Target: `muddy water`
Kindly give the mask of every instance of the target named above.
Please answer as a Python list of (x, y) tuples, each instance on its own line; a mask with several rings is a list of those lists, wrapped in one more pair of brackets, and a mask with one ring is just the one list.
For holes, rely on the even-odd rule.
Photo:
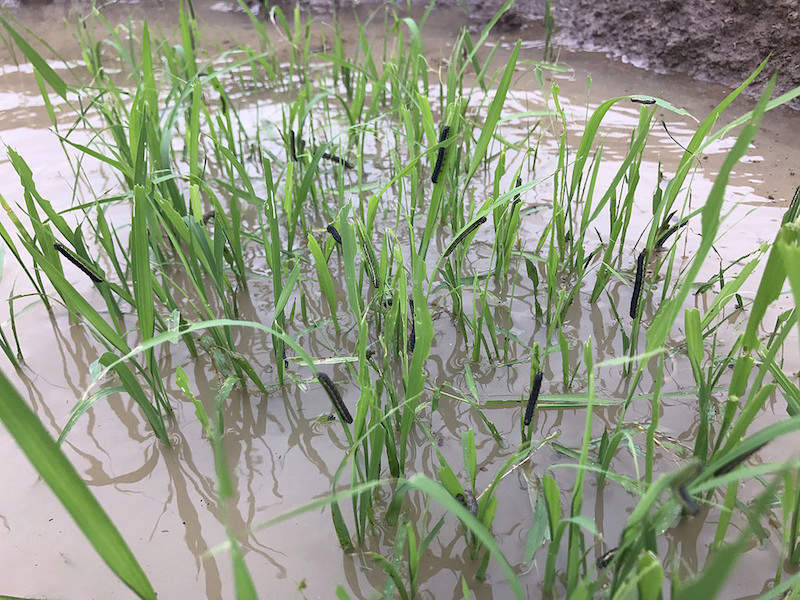
[[(347, 445), (338, 428), (319, 422), (331, 409), (317, 385), (303, 391), (293, 385), (269, 395), (233, 393), (227, 414), (225, 438), (236, 492), (234, 524), (256, 584), (263, 598), (329, 598), (340, 583), (359, 599), (382, 587), (384, 574), (364, 555), (344, 555), (338, 548), (328, 512), (318, 511), (265, 530), (247, 533), (251, 527), (330, 491), (332, 476)], [(114, 396), (85, 415), (68, 438), (64, 449), (125, 536), (162, 598), (189, 597), (232, 598), (233, 586), (227, 555), (209, 558), (205, 552), (226, 538), (216, 500), (213, 458), (193, 411), (170, 377), (167, 383), (176, 412), (169, 449), (158, 443), (129, 399)], [(3, 485), (0, 492), (0, 594), (49, 598), (127, 598), (131, 596), (103, 565), (6, 434), (0, 433)], [(605, 98), (631, 93), (659, 95), (700, 118), (729, 91), (676, 76), (659, 76), (591, 54), (561, 53), (562, 72), (546, 73), (543, 89), (528, 65), (519, 69), (507, 107), (508, 114), (552, 107), (548, 83), (557, 81), (573, 138), (580, 133), (584, 115)], [(715, 246), (723, 260), (733, 260), (771, 239), (798, 181), (794, 165), (800, 149), (800, 117), (778, 109), (765, 118), (762, 131), (728, 187), (725, 228), (731, 231)], [(58, 309), (52, 319), (36, 303), (17, 319), (27, 367), (12, 377), (47, 426), (56, 434), (90, 381), (88, 367), (101, 351), (86, 331)], [(22, 153), (33, 169), (40, 193), (62, 209), (72, 202), (73, 179), (49, 123), (29, 68), (18, 69), (6, 54), (0, 76), (0, 141)], [(544, 561), (541, 551), (531, 566), (522, 562), (531, 516), (525, 473), (541, 475), (548, 466), (570, 461), (545, 445), (524, 468), (503, 480), (494, 532), (532, 597), (538, 597)], [(479, 598), (509, 598), (501, 571), (491, 565), (486, 583), (472, 581), (476, 566), (466, 555), (459, 526), (449, 521), (430, 548), (421, 572), (423, 598), (459, 598), (462, 573)], [(685, 460), (676, 448), (691, 447), (696, 429), (696, 398), (683, 391), (694, 386), (680, 352), (673, 352), (669, 363), (659, 440), (659, 470), (669, 470)], [(460, 433), (472, 426), (478, 435), (479, 487), (485, 486), (514, 447), (498, 448), (483, 425), (465, 403), (443, 402), (428, 424), (452, 466), (461, 466)], [(646, 227), (659, 162), (668, 176), (693, 131), (692, 120), (659, 111), (674, 139), (656, 126), (644, 157), (632, 231)], [(588, 286), (569, 315), (567, 332), (575, 357), (582, 342), (591, 336), (598, 360), (621, 354), (621, 331), (607, 300), (588, 308)], [(431, 383), (465, 389), (463, 374), (470, 355), (448, 319), (446, 299), (434, 307), (436, 334), (427, 367)], [(673, 558), (689, 572), (705, 564), (718, 513), (705, 513), (670, 530), (663, 538), (660, 556)], [(589, 478), (583, 513), (596, 521), (606, 542), (595, 547), (597, 554), (614, 545), (635, 498), (615, 485), (598, 486)], [(527, 354), (518, 347), (503, 365), (471, 364), (482, 400), (517, 400), (528, 384)], [(725, 598), (749, 598), (767, 586), (779, 555), (779, 540), (754, 547), (725, 590)], [(202, 30), (210, 47), (257, 41), (245, 16), (223, 10), (223, 3), (197, 3)], [(626, 104), (611, 110), (601, 130), (607, 144), (601, 178), (610, 180), (638, 118), (638, 105)], [(64, 56), (74, 56), (71, 29), (59, 21), (75, 10), (59, 5), (16, 12)], [(548, 410), (537, 414), (537, 438), (560, 434), (559, 443), (575, 448), (582, 436), (584, 411)], [(190, 361), (181, 346), (164, 347), (158, 358), (164, 375), (183, 365), (201, 394), (219, 385), (208, 360)], [(513, 333), (526, 343), (544, 340), (544, 324), (534, 322), (528, 282), (522, 282), (509, 309)], [(450, 13), (435, 13), (426, 31), (426, 48), (433, 70), (447, 54), (458, 24)], [(724, 139), (709, 148), (691, 182), (694, 206), (701, 204), (733, 139)], [(123, 21), (127, 11), (173, 30), (174, 10), (164, 4), (113, 6), (108, 18)], [(236, 346), (259, 365), (265, 381), (272, 381), (268, 339), (243, 331)], [(555, 168), (558, 124), (545, 117), (536, 175), (545, 175)], [(279, 99), (267, 96), (241, 97), (242, 118), (267, 121), (280, 115)], [(313, 356), (346, 354), (352, 343), (323, 332), (304, 341)], [(518, 408), (503, 407), (486, 411), (506, 439), (518, 437)], [(605, 369), (598, 374), (598, 395), (611, 399), (625, 396), (620, 370)], [(89, 166), (81, 194), (107, 193), (115, 185), (98, 166)], [(17, 266), (5, 257), (1, 297), (26, 291)], [(416, 433), (415, 468), (434, 473), (436, 457), (423, 434)], [(246, 315), (268, 318), (271, 292), (255, 283)], [(11, 202), (21, 200), (16, 178), (7, 159), (0, 162), (1, 193)], [(522, 224), (529, 250), (538, 242), (546, 215), (533, 211)], [(503, 125), (510, 141), (522, 140), (536, 120), (523, 118)], [(563, 393), (559, 361), (550, 360), (544, 393)], [(553, 192), (546, 180), (523, 198), (529, 207), (547, 203)], [(616, 423), (616, 407), (597, 410), (595, 434)], [(533, 31), (520, 59), (540, 60), (542, 43)], [(613, 465), (618, 472), (636, 476), (637, 463), (622, 451)], [(379, 528), (368, 549), (391, 550), (392, 533)], [(758, 424), (785, 416), (783, 402), (776, 397)], [(414, 496), (412, 514), (430, 513), (434, 524), (441, 511)], [(688, 258), (696, 244), (700, 224), (692, 224), (681, 248)], [(760, 461), (787, 457), (789, 448), (772, 445), (760, 452)], [(650, 409), (644, 401), (633, 405), (627, 419), (646, 421)], [(492, 36), (500, 65), (513, 36)], [(628, 285), (611, 285), (611, 295), (623, 307), (630, 297)], [(486, 230), (474, 242), (476, 260), (488, 258)], [(555, 469), (562, 489), (570, 489), (571, 469)], [(357, 42), (352, 20), (342, 17), (348, 41)], [(753, 298), (758, 279), (754, 275), (742, 291), (745, 298)], [(795, 352), (787, 352), (787, 373), (800, 367)], [(745, 100), (725, 118), (730, 119), (752, 108)], [(690, 300), (702, 309), (714, 299), (711, 294)], [(632, 269), (637, 251), (632, 243), (624, 268)], [(344, 368), (331, 370), (341, 384), (348, 380)], [(733, 316), (730, 330), (741, 331), (743, 318)], [(374, 147), (373, 165), (388, 160)], [(355, 388), (347, 388), (344, 400), (355, 403)], [(23, 298), (14, 304), (17, 312), (31, 300)], [(681, 338), (678, 326), (671, 344), (677, 346)], [(380, 22), (369, 33), (379, 40)]]

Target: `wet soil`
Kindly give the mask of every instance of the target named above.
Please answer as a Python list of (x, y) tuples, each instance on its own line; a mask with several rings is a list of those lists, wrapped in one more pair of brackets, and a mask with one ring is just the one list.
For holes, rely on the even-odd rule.
[[(769, 56), (769, 64), (757, 81), (763, 84), (773, 73), (778, 72), (777, 91), (784, 92), (800, 85), (800, 4), (795, 0), (777, 0), (770, 2), (755, 0), (656, 0), (645, 2), (629, 2), (618, 0), (552, 0), (558, 44), (572, 48), (605, 52), (641, 67), (662, 71), (685, 73), (695, 78), (736, 87)], [(519, 0), (500, 21), (509, 30), (542, 23), (545, 8), (543, 0)], [(504, 3), (500, 0), (469, 0), (469, 12), (476, 20), (487, 20)], [(794, 102), (795, 108), (800, 108), (800, 102)], [(758, 93), (758, 85), (750, 93)]]
[[(648, 2), (629, 2), (618, 0), (551, 0), (558, 44), (568, 48), (603, 52), (638, 66), (663, 72), (685, 73), (694, 78), (735, 87), (754, 71), (763, 60), (769, 57), (769, 63), (756, 82), (761, 85), (774, 73), (778, 73), (776, 90), (781, 93), (800, 86), (800, 4), (795, 0), (776, 0), (769, 2), (754, 0), (655, 0)], [(500, 20), (499, 26), (509, 31), (541, 26), (545, 10), (545, 0), (518, 0)], [(505, 0), (438, 0), (437, 10), (461, 9), (465, 19), (482, 24), (489, 20), (503, 4)], [(347, 0), (300, 0), (299, 5), (319, 15), (364, 4), (379, 4), (381, 0), (354, 2)], [(71, 3), (48, 0), (1, 0), (0, 6), (27, 6), (53, 8), (53, 4), (66, 6)], [(222, 0), (212, 3), (219, 12), (242, 12), (236, 1)], [(295, 3), (282, 1), (277, 3), (289, 11)], [(261, 4), (259, 0), (250, 0), (251, 7), (257, 11)], [(756, 95), (761, 86), (757, 85), (744, 93)], [(800, 101), (796, 100), (789, 105), (800, 110)], [(418, 5), (427, 5), (429, 0), (414, 0)]]
[[(769, 64), (756, 81), (763, 84), (773, 73), (778, 73), (776, 90), (781, 93), (800, 86), (800, 4), (795, 0), (777, 0), (770, 2), (755, 0), (656, 0), (645, 2), (614, 0), (552, 0), (558, 45), (569, 48), (604, 52), (641, 67), (666, 72), (684, 73), (701, 80), (722, 83), (735, 88), (769, 56)], [(519, 0), (500, 20), (499, 25), (509, 31), (540, 26), (544, 18), (545, 0)], [(439, 5), (461, 7), (472, 22), (483, 23), (489, 20), (503, 4), (505, 0), (445, 0)], [(347, 3), (309, 0), (306, 6), (317, 11), (330, 10), (331, 6)], [(748, 94), (756, 94), (760, 86), (755, 86)], [(792, 105), (800, 110), (800, 102), (796, 101)]]
[(556, 23), (561, 32), (559, 39), (585, 49), (599, 49), (612, 52), (634, 63), (651, 68), (686, 73), (695, 78), (737, 86), (769, 56), (769, 64), (758, 80), (762, 82), (774, 73), (778, 73), (777, 89), (781, 92), (800, 86), (800, 4), (795, 0), (777, 0), (770, 2), (750, 0), (666, 0), (651, 2), (632, 2), (584, 0), (556, 0)]
[[(158, 357), (177, 414), (170, 430), (172, 447), (159, 445), (129, 398), (115, 395), (90, 410), (74, 429), (63, 448), (122, 531), (162, 598), (233, 598), (229, 556), (208, 554), (226, 536), (216, 498), (213, 455), (191, 405), (174, 385), (171, 374), (181, 364), (200, 395), (211, 395), (218, 381), (209, 360), (192, 361), (179, 347), (168, 347)], [(331, 406), (313, 381), (305, 392), (297, 386), (275, 391), (268, 397), (237, 391), (227, 408), (225, 441), (235, 490), (235, 528), (258, 589), (263, 598), (330, 598), (337, 583), (345, 586), (354, 598), (367, 598), (386, 578), (366, 555), (341, 553), (327, 511), (318, 511), (259, 532), (253, 527), (330, 491), (332, 474), (348, 445), (337, 428), (323, 421)], [(130, 598), (130, 594), (115, 580), (4, 431), (0, 430), (0, 478), (11, 483), (0, 490), (0, 594), (49, 598)], [(509, 116), (552, 107), (549, 83), (558, 83), (573, 143), (581, 131), (584, 117), (606, 98), (630, 92), (662, 96), (700, 118), (728, 92), (723, 86), (700, 84), (682, 75), (657, 75), (592, 53), (564, 52), (559, 59), (565, 70), (546, 73), (543, 87), (528, 68), (517, 73), (505, 110)], [(800, 124), (795, 113), (778, 109), (766, 115), (760, 134), (732, 177), (726, 198), (725, 234), (715, 249), (728, 262), (772, 239), (787, 202), (799, 182), (794, 166), (800, 151)], [(18, 319), (27, 365), (13, 379), (50, 431), (57, 434), (91, 380), (88, 367), (102, 350), (83, 327), (58, 310), (52, 317), (35, 304)], [(61, 210), (71, 205), (73, 179), (29, 70), (0, 53), (0, 140), (27, 158), (42, 194)], [(464, 388), (464, 365), (471, 364), (482, 401), (518, 401), (528, 381), (527, 363), (474, 364), (443, 309), (438, 311), (431, 358), (426, 365), (432, 384)], [(526, 479), (521, 472), (503, 480), (494, 534), (522, 579), (529, 598), (539, 597), (544, 560), (540, 555), (529, 565), (522, 558), (532, 520)], [(696, 432), (696, 402), (686, 361), (677, 350), (670, 355), (659, 438), (659, 470), (673, 469), (682, 458), (674, 449), (690, 445)], [(442, 451), (453, 464), (461, 464), (460, 433), (473, 426), (479, 448), (479, 486), (485, 486), (513, 448), (498, 448), (484, 425), (465, 403), (443, 402), (428, 423)], [(645, 228), (659, 165), (669, 177), (695, 127), (693, 119), (659, 112), (669, 130), (654, 128), (643, 162), (631, 228)], [(448, 522), (426, 556), (420, 580), (422, 598), (460, 598), (460, 576), (474, 573), (458, 523)], [(568, 342), (576, 349), (591, 336), (599, 360), (620, 355), (622, 329), (613, 317), (609, 301), (589, 309), (584, 301), (569, 315)], [(705, 565), (718, 513), (704, 510), (697, 518), (676, 525), (661, 540), (661, 555), (671, 555), (690, 572)], [(636, 498), (618, 487), (587, 484), (586, 516), (597, 522), (604, 542), (597, 542), (592, 559), (614, 544)], [(752, 598), (767, 588), (780, 552), (780, 535), (773, 531), (773, 539), (752, 548), (725, 588), (723, 598)], [(606, 183), (624, 155), (640, 106), (628, 103), (611, 109), (601, 129), (605, 147), (601, 180)], [(203, 34), (214, 46), (256, 40), (247, 17), (197, 1)], [(537, 415), (535, 439), (557, 434), (566, 447), (579, 443), (585, 413), (581, 410), (546, 410)], [(423, 31), (433, 73), (447, 55), (464, 13), (440, 12)], [(241, 118), (248, 124), (278, 122), (286, 97), (257, 92), (236, 97)], [(702, 202), (733, 139), (727, 136), (707, 149), (689, 186), (695, 202)], [(522, 285), (509, 309), (514, 334), (527, 342), (541, 340), (544, 328), (532, 318), (531, 290)], [(57, 19), (49, 20), (37, 9), (16, 13), (68, 57), (75, 50), (71, 29)], [(538, 172), (551, 172), (557, 161), (559, 121), (542, 119)], [(242, 332), (236, 346), (255, 361), (265, 380), (273, 380), (267, 339)], [(526, 474), (552, 469), (566, 491), (572, 472), (554, 466), (566, 460), (549, 446), (537, 453)], [(477, 598), (503, 600), (509, 593), (501, 571), (491, 565), (486, 582), (468, 581)], [(244, 317), (268, 322), (272, 290), (255, 282)], [(342, 355), (348, 342), (329, 333), (308, 339), (308, 351), (316, 356)], [(504, 439), (518, 436), (519, 407), (487, 410)], [(123, 7), (160, 24), (166, 32), (174, 28), (175, 14), (161, 4)], [(414, 437), (413, 469), (433, 474), (437, 460), (424, 435)], [(610, 368), (597, 378), (598, 395), (612, 399), (624, 397), (622, 372)], [(86, 165), (91, 188), (80, 192), (75, 204), (116, 185), (99, 165)], [(0, 151), (0, 192), (12, 203), (22, 201), (16, 175)], [(522, 141), (538, 119), (521, 116), (503, 124), (503, 133), (512, 143)], [(22, 279), (15, 264), (6, 257), (0, 294), (3, 301)], [(540, 61), (544, 41), (529, 28), (520, 60)], [(524, 238), (536, 243), (547, 219), (533, 210), (523, 221)], [(333, 372), (347, 403), (359, 394), (343, 367)], [(546, 183), (523, 198), (527, 207), (544, 206), (553, 195)], [(516, 31), (490, 37), (502, 65)], [(785, 416), (785, 405), (775, 398), (754, 427)], [(380, 165), (392, 160), (373, 147), (369, 152), (370, 177), (381, 178)], [(559, 371), (550, 366), (543, 394), (562, 394)], [(775, 444), (764, 449), (756, 460), (779, 460), (793, 449)], [(595, 433), (616, 420), (614, 406), (598, 410)], [(699, 224), (692, 224), (680, 256), (689, 258), (699, 236)], [(621, 454), (613, 469), (635, 477), (637, 462)], [(380, 530), (368, 549), (390, 550), (392, 532)], [(412, 509), (417, 516), (429, 511), (433, 522), (442, 514), (416, 497)], [(624, 302), (631, 290), (623, 281), (609, 289), (615, 302)], [(487, 233), (481, 232), (474, 244), (479, 258), (491, 251)], [(358, 42), (354, 22), (343, 17), (342, 26), (350, 43)], [(691, 297), (690, 304), (702, 309), (714, 299), (713, 293)], [(634, 404), (630, 418), (647, 420), (648, 406)], [(737, 102), (726, 121), (752, 108), (752, 102)], [(757, 272), (741, 292), (747, 300), (754, 296)], [(263, 139), (264, 147), (281, 153), (280, 139)], [(632, 243), (623, 269), (628, 273), (636, 261)], [(380, 39), (382, 22), (369, 28), (370, 39)], [(743, 326), (742, 314), (730, 318), (732, 331)], [(257, 269), (263, 268), (263, 256), (249, 256)], [(680, 331), (670, 345), (680, 347)]]

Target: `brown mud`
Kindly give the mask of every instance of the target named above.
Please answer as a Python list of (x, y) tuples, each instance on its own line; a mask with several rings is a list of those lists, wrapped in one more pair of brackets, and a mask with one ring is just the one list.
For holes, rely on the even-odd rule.
[[(551, 0), (557, 35), (555, 40), (561, 47), (602, 52), (640, 67), (662, 72), (683, 73), (700, 80), (736, 87), (769, 56), (769, 64), (756, 81), (762, 83), (775, 72), (779, 73), (776, 90), (780, 93), (800, 86), (800, 3), (796, 0), (776, 0), (769, 2), (754, 0), (655, 0), (647, 2), (634, 2), (619, 0)], [(518, 0), (501, 19), (498, 26), (509, 31), (541, 26), (545, 12), (545, 0)], [(489, 20), (506, 0), (438, 0), (436, 10), (460, 9), (466, 19), (481, 24)], [(321, 14), (366, 4), (380, 4), (382, 0), (299, 0), (300, 7)], [(61, 0), (0, 0), (0, 6), (18, 7), (22, 5), (49, 11), (58, 6), (70, 6), (73, 2)], [(218, 12), (242, 12), (235, 0), (221, 0), (212, 4)], [(294, 7), (294, 2), (283, 0), (276, 3), (287, 9)], [(256, 11), (261, 5), (260, 0), (251, 0), (247, 3)], [(428, 5), (429, 0), (412, 0), (416, 5)], [(790, 106), (800, 109), (800, 101), (795, 100)], [(759, 85), (745, 93), (757, 93)], [(161, 3), (161, 8), (168, 8), (170, 3)]]
[[(769, 57), (769, 64), (756, 81), (763, 84), (773, 73), (778, 72), (776, 89), (780, 94), (800, 85), (800, 4), (795, 0), (776, 0), (769, 2), (754, 0), (664, 0), (642, 1), (607, 0), (551, 0), (556, 32), (555, 41), (562, 47), (603, 52), (637, 66), (661, 72), (684, 73), (694, 78), (735, 87), (753, 72), (763, 60)], [(545, 0), (518, 0), (500, 21), (500, 25), (511, 31), (542, 24), (545, 11)], [(447, 0), (457, 5), (464, 5), (473, 21), (487, 21), (503, 4), (503, 0)], [(757, 93), (760, 87), (756, 84), (748, 94)], [(800, 102), (794, 101), (792, 106), (800, 109)]]
[[(555, 40), (561, 47), (603, 52), (637, 66), (662, 72), (683, 73), (700, 80), (736, 87), (769, 56), (769, 64), (757, 81), (763, 83), (773, 72), (779, 72), (776, 90), (780, 93), (800, 86), (800, 4), (795, 0), (776, 0), (769, 2), (754, 0), (660, 0), (646, 1), (602, 0), (552, 0), (551, 4), (557, 34)], [(518, 0), (500, 20), (499, 25), (509, 32), (542, 25), (545, 11), (545, 0)], [(445, 0), (438, 4), (460, 7), (471, 21), (481, 24), (489, 20), (503, 4), (505, 0)], [(307, 0), (306, 6), (316, 11), (330, 10), (332, 6), (347, 5), (342, 1)], [(800, 102), (794, 101), (791, 105), (800, 109)], [(417, 0), (417, 4), (429, 4), (424, 0)], [(758, 92), (757, 86), (747, 93)]]

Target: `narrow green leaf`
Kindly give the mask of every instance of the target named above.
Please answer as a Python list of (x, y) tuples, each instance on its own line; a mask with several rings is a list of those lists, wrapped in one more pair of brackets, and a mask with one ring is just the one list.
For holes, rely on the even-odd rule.
[(751, 119), (743, 129), (721, 167), (706, 201), (702, 213), (702, 236), (701, 241), (682, 283), (674, 296), (660, 307), (647, 332), (647, 350), (663, 346), (667, 336), (709, 251), (715, 240), (720, 221), (720, 214), (728, 182), (733, 168), (746, 153), (758, 129), (767, 102), (775, 86), (775, 76), (773, 76), (762, 94)]
[(643, 553), (639, 558), (637, 562), (637, 572), (638, 580), (639, 600), (659, 600), (661, 597), (661, 591), (664, 572), (663, 568), (657, 556), (648, 550)]
[(491, 555), (500, 565), (506, 575), (509, 584), (516, 597), (522, 600), (526, 597), (516, 574), (497, 544), (494, 538), (484, 525), (479, 521), (465, 508), (447, 492), (445, 488), (421, 474), (416, 474), (407, 480), (407, 485), (422, 492), (430, 498), (436, 501), (455, 516), (461, 520), (464, 524), (487, 549)]
[(53, 89), (61, 98), (66, 99), (67, 86), (63, 79), (52, 69), (44, 58), (34, 49), (30, 45), (8, 22), (1, 14), (0, 16), (0, 22), (8, 32), (10, 36), (33, 66), (36, 71), (48, 82)]
[(156, 595), (150, 583), (121, 535), (74, 468), (61, 451), (40, 422), (4, 374), (0, 373), (0, 419), (46, 483), (50, 487), (73, 518), (78, 526), (101, 557), (122, 581), (141, 598), (155, 600)]
[(542, 479), (542, 487), (546, 504), (548, 515), (550, 530), (550, 540), (556, 540), (556, 531), (562, 518), (561, 495), (557, 483), (553, 477), (549, 475), (545, 475)]
[(481, 130), (481, 134), (474, 148), (470, 165), (467, 172), (466, 183), (467, 187), (485, 156), (490, 142), (494, 135), (496, 127), (499, 121), (516, 64), (520, 48), (520, 43), (518, 39), (511, 53), (500, 81), (495, 95), (489, 107), (487, 117)]

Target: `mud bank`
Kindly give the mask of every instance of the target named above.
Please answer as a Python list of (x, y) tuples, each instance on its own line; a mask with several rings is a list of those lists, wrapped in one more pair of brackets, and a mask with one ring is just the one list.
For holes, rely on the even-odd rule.
[[(648, 2), (629, 2), (621, 0), (551, 0), (556, 27), (556, 42), (562, 47), (603, 52), (641, 67), (661, 72), (685, 73), (697, 79), (735, 86), (742, 82), (764, 58), (770, 56), (770, 63), (757, 82), (763, 84), (776, 69), (779, 73), (776, 89), (779, 94), (800, 85), (800, 3), (796, 0), (775, 0), (766, 3), (759, 0), (652, 0)], [(545, 10), (545, 0), (519, 0), (500, 20), (500, 26), (508, 31), (529, 29), (541, 24)], [(505, 0), (437, 0), (440, 7), (461, 7), (467, 17), (475, 23), (487, 22), (503, 4)], [(305, 9), (315, 13), (326, 13), (365, 4), (378, 4), (384, 0), (281, 0), (278, 4), (290, 9), (297, 1)], [(73, 0), (0, 0), (0, 7), (16, 7), (22, 5), (57, 5), (82, 4)], [(239, 12), (238, 2), (230, 0), (212, 3), (216, 10)], [(262, 0), (249, 0), (248, 4), (255, 10), (261, 7)], [(427, 5), (430, 0), (413, 0), (416, 5)], [(757, 94), (761, 86), (752, 86), (751, 93)], [(800, 108), (800, 101), (794, 101), (793, 108)]]
[[(556, 43), (569, 48), (604, 52), (641, 67), (663, 72), (685, 73), (698, 79), (737, 86), (769, 55), (770, 63), (756, 82), (763, 84), (773, 72), (778, 71), (777, 93), (782, 93), (800, 85), (800, 4), (795, 0), (777, 0), (767, 3), (756, 0), (652, 0), (648, 2), (628, 2), (620, 0), (551, 0), (556, 27)], [(507, 29), (525, 28), (543, 21), (545, 0), (519, 0), (506, 14), (499, 23)], [(451, 3), (464, 6), (473, 20), (488, 20), (503, 4), (503, 0), (446, 0)], [(751, 93), (757, 93), (762, 86), (754, 85)], [(800, 109), (800, 102), (794, 101), (794, 108)]]
[[(800, 4), (795, 0), (777, 0), (766, 3), (759, 0), (652, 0), (648, 2), (628, 2), (620, 0), (552, 0), (557, 33), (556, 40), (559, 45), (570, 48), (605, 52), (642, 67), (658, 71), (685, 73), (695, 78), (735, 86), (742, 82), (766, 56), (771, 56), (769, 65), (757, 82), (763, 83), (777, 69), (779, 73), (777, 92), (784, 92), (800, 85)], [(543, 21), (545, 0), (519, 0), (499, 22), (506, 30), (524, 29)], [(442, 0), (440, 4), (461, 6), (474, 22), (487, 21), (504, 4), (503, 0)], [(334, 3), (323, 0), (308, 0), (306, 5), (315, 11), (330, 10)], [(757, 93), (761, 86), (755, 85), (752, 93)], [(800, 108), (800, 102), (795, 101), (794, 108)], [(426, 0), (418, 0), (418, 4), (427, 4)]]

